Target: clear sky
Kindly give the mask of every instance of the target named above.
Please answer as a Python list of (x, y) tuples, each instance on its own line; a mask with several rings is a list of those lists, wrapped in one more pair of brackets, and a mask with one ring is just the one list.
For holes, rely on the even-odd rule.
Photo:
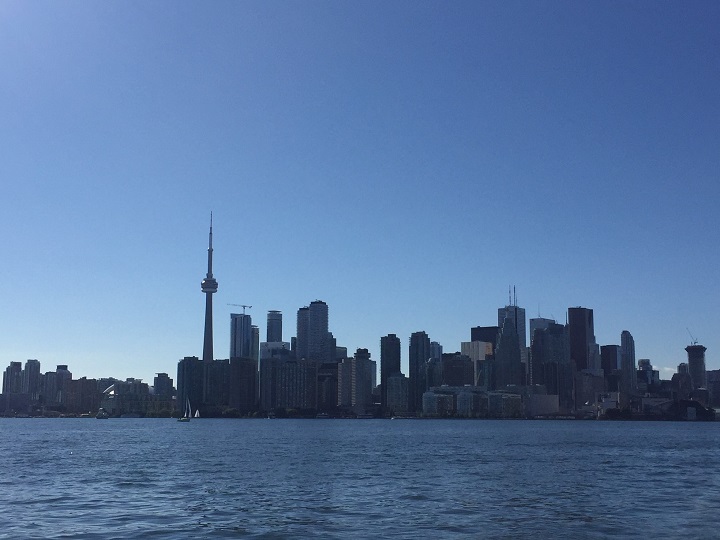
[(0, 2), (0, 350), (0, 366), (37, 357), (44, 372), (66, 363), (75, 376), (152, 379), (157, 371), (175, 376), (179, 358), (202, 354), (204, 301), (199, 285), (205, 273), (209, 213), (215, 213), (215, 357), (229, 356), (229, 303), (247, 304), (264, 340), (266, 311), (283, 310), (285, 340), (295, 334), (296, 309), (318, 298), (328, 302), (331, 332), (351, 352), (365, 346), (379, 362), (379, 337), (392, 332), (402, 337), (404, 371), (410, 333), (423, 329), (447, 351), (458, 350), (473, 326), (494, 324), (513, 284), (529, 318), (540, 314), (564, 322), (568, 306), (593, 307), (598, 344), (618, 344), (624, 328), (635, 336), (637, 358), (649, 358), (657, 368), (673, 368), (685, 360), (690, 331), (707, 348), (707, 369), (720, 369), (720, 4), (716, 1), (577, 2), (185, 1), (6, 1)]

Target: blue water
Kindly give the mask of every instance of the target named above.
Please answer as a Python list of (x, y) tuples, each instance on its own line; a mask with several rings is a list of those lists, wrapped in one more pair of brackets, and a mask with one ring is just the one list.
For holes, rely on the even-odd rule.
[(380, 537), (495, 538), (717, 537), (720, 530), (720, 423), (553, 421), (355, 420), (194, 420), (186, 424), (166, 419), (0, 419), (0, 538), (298, 538), (376, 538)]

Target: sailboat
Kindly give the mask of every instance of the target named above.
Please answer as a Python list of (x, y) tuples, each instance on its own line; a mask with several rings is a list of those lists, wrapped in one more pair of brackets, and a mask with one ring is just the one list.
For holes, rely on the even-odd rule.
[(183, 416), (178, 419), (179, 422), (188, 422), (190, 421), (191, 411), (190, 405), (189, 398), (186, 399), (185, 411)]
[(199, 409), (197, 409), (195, 413), (194, 418), (200, 418), (200, 416)]

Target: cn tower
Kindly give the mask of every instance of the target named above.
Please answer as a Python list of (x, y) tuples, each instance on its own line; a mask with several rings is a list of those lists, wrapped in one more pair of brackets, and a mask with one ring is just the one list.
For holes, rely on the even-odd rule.
[(202, 280), (201, 289), (206, 296), (205, 324), (204, 333), (203, 360), (204, 364), (212, 363), (214, 359), (213, 356), (213, 330), (212, 307), (212, 295), (218, 290), (218, 282), (213, 278), (212, 269), (212, 257), (213, 253), (212, 242), (212, 213), (211, 213), (209, 237), (208, 258), (208, 268), (206, 278)]

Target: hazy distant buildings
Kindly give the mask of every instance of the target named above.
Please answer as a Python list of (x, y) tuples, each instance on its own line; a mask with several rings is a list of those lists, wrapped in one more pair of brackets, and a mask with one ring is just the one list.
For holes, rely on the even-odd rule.
[(573, 397), (573, 377), (570, 353), (569, 332), (566, 326), (552, 322), (544, 328), (538, 326), (533, 332), (531, 349), (532, 367), (532, 379), (534, 385), (544, 385), (549, 395), (558, 394), (560, 411), (569, 412), (574, 408)]
[(509, 385), (520, 385), (524, 384), (524, 370), (521, 358), (520, 342), (517, 332), (517, 326), (516, 321), (509, 317), (504, 320), (500, 333), (495, 352), (494, 368), (495, 378), (495, 388), (502, 389)]
[(513, 327), (517, 337), (520, 354), (522, 376), (521, 377), (521, 384), (524, 384), (528, 366), (528, 358), (526, 328), (526, 320), (525, 309), (513, 304), (498, 309), (498, 327), (503, 328), (506, 320), (509, 320)]

